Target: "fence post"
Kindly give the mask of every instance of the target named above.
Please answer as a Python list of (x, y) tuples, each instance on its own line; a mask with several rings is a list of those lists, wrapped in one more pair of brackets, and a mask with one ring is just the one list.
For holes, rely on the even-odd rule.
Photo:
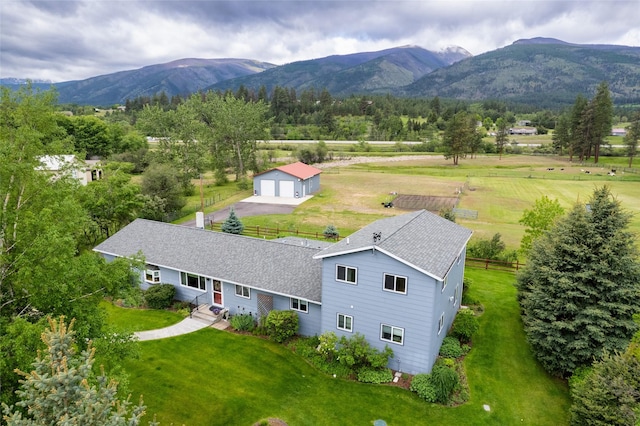
[(519, 261), (517, 258), (516, 263), (516, 271), (520, 270), (519, 269)]
[(486, 260), (485, 258), (485, 269), (488, 270), (489, 261), (488, 257)]
[(256, 225), (256, 235), (259, 236), (260, 234), (260, 229), (259, 225)]

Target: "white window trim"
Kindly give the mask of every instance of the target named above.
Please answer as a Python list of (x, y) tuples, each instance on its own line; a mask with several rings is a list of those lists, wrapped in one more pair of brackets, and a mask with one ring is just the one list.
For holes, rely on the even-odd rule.
[[(357, 268), (339, 264), (336, 264), (336, 274), (335, 272), (336, 281), (341, 282), (343, 282), (352, 285), (357, 285), (357, 277), (358, 273)], [(338, 268), (341, 268), (339, 267), (345, 268), (345, 278), (344, 280), (338, 278)], [(354, 281), (348, 281), (346, 278), (348, 277), (348, 273), (346, 272), (350, 269), (354, 270), (355, 278), (354, 276)]]
[[(308, 313), (309, 311), (309, 303), (307, 300), (296, 298), (290, 298), (290, 309), (300, 312), (304, 313)], [(298, 308), (294, 307), (294, 300), (298, 302)], [(306, 306), (306, 310), (301, 309), (302, 305)]]
[[(336, 329), (349, 332), (353, 332), (353, 316), (340, 313), (338, 313), (336, 319)], [(346, 326), (346, 318), (350, 319), (351, 328), (341, 327), (340, 326), (340, 316), (344, 317), (345, 319), (344, 323)]]
[(442, 284), (441, 293), (444, 292), (444, 291), (447, 286), (448, 277), (449, 276), (445, 277), (443, 281), (441, 281)]
[(438, 330), (438, 336), (441, 333), (444, 326), (444, 319), (445, 313), (443, 312), (440, 317), (439, 321)]
[[(383, 273), (383, 291), (385, 291), (398, 294), (407, 294), (408, 282), (408, 278), (404, 276), (388, 273)], [(405, 288), (404, 292), (400, 291), (394, 289), (394, 290), (387, 289), (385, 285), (386, 283), (386, 276), (390, 276), (394, 277), (394, 288), (396, 288), (397, 287), (396, 282), (397, 278), (403, 278), (405, 281)]]
[[(251, 295), (250, 288), (245, 286), (235, 284), (235, 294), (236, 296), (248, 299), (252, 298), (251, 297)], [(247, 294), (246, 296), (245, 294), (245, 290)]]
[[(196, 274), (186, 273), (188, 272), (181, 271), (180, 274), (180, 285), (187, 288), (199, 291), (206, 292), (206, 277), (201, 276)], [(205, 288), (201, 290), (200, 286), (197, 287), (193, 287), (183, 282), (183, 273), (185, 277), (190, 275), (193, 276), (198, 277), (198, 284), (200, 285), (201, 279), (204, 279), (205, 285), (204, 283)]]
[[(161, 273), (159, 267), (158, 269), (154, 269), (154, 268), (158, 268), (154, 265), (147, 265), (145, 272), (145, 282), (151, 283), (153, 284), (157, 284), (161, 282)], [(151, 280), (150, 281), (147, 277), (149, 275), (153, 276)]]
[[(399, 327), (390, 325), (388, 324), (381, 324), (380, 331), (380, 340), (398, 345), (404, 345), (404, 328)], [(383, 337), (383, 330), (385, 326), (391, 328), (391, 339), (387, 339)], [(401, 330), (401, 342), (397, 342), (393, 340), (394, 332), (394, 330)]]
[(459, 284), (457, 284), (454, 293), (454, 300), (453, 302), (454, 306), (458, 303), (459, 295)]

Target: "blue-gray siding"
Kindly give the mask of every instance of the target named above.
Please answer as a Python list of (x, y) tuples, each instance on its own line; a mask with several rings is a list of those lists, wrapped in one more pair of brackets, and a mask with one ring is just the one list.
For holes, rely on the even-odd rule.
[[(387, 345), (394, 350), (394, 358), (389, 361), (389, 367), (413, 374), (420, 372), (429, 372), (437, 356), (442, 339), (447, 334), (447, 317), (453, 318), (459, 302), (454, 306), (449, 300), (449, 292), (453, 293), (453, 287), (449, 281), (445, 291), (441, 292), (441, 283), (426, 275), (378, 251), (366, 251), (323, 259), (322, 331), (332, 331), (339, 335), (349, 336), (357, 332), (364, 335), (372, 346), (382, 350)], [(384, 273), (407, 277), (407, 293), (401, 294), (383, 290)], [(402, 345), (381, 340), (381, 324), (397, 327), (404, 329), (404, 340)], [(336, 264), (357, 268), (357, 285), (336, 281)], [(353, 316), (353, 329), (351, 333), (337, 329), (337, 317), (338, 313)], [(442, 312), (445, 312), (445, 326), (438, 336), (438, 320)]]
[(261, 181), (267, 180), (271, 180), (275, 182), (274, 187), (276, 197), (281, 196), (280, 191), (280, 181), (292, 181), (294, 186), (294, 195), (297, 197), (301, 197), (315, 193), (320, 189), (320, 176), (319, 174), (303, 180), (282, 171), (275, 169), (254, 177), (253, 180), (254, 194), (260, 196), (265, 195), (261, 193)]
[[(224, 306), (227, 307), (232, 315), (237, 314), (250, 313), (257, 318), (258, 308), (258, 294), (265, 294), (273, 297), (273, 310), (289, 310), (291, 306), (290, 297), (271, 293), (260, 289), (250, 289), (250, 298), (242, 297), (235, 294), (235, 285), (227, 283), (223, 284), (223, 296)], [(320, 323), (321, 307), (319, 304), (308, 302), (309, 311), (306, 313), (296, 311), (299, 317), (299, 334), (306, 336), (311, 336), (320, 334)]]

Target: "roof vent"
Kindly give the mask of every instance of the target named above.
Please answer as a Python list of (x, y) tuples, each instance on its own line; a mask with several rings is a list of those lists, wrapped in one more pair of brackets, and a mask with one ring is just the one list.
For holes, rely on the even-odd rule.
[(374, 244), (378, 243), (381, 239), (381, 232), (374, 232), (373, 235), (373, 242)]

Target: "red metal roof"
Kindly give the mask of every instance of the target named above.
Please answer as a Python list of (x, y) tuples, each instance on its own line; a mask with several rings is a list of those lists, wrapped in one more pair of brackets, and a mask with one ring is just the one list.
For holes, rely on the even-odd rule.
[(314, 167), (301, 162), (296, 162), (288, 165), (277, 167), (276, 169), (291, 175), (297, 178), (302, 179), (307, 179), (321, 173), (321, 170)]

